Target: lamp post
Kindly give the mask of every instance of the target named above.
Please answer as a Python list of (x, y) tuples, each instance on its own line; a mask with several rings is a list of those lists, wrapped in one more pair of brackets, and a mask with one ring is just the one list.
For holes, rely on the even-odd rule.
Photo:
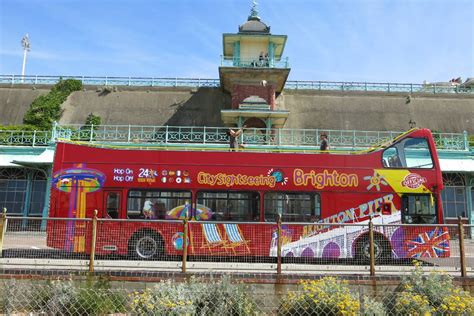
[(28, 33), (22, 38), (21, 42), (24, 52), (23, 58), (22, 71), (22, 77), (21, 81), (23, 84), (24, 80), (25, 70), (26, 64), (27, 52), (30, 51), (30, 44), (29, 37)]

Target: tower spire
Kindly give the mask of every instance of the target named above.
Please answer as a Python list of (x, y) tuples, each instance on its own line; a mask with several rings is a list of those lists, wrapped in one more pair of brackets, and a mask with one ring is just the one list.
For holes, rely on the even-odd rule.
[(260, 17), (258, 15), (258, 4), (256, 0), (253, 0), (252, 3), (253, 3), (250, 14), (248, 18), (248, 20), (260, 20)]

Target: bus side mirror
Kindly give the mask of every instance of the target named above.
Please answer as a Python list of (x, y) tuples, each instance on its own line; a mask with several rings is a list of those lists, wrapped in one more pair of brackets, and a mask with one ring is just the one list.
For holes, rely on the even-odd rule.
[(382, 209), (382, 215), (390, 215), (392, 214), (391, 207), (391, 203), (389, 203), (385, 202), (384, 204), (383, 202)]

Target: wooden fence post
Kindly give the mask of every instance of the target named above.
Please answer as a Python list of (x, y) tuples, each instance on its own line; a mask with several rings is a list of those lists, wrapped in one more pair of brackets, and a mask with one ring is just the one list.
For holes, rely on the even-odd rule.
[(461, 271), (461, 275), (463, 278), (467, 276), (466, 271), (466, 261), (465, 257), (464, 240), (464, 229), (461, 216), (459, 216), (458, 219), (458, 227), (459, 241), (460, 257)]
[(277, 275), (281, 275), (282, 269), (281, 265), (282, 263), (281, 251), (282, 245), (282, 231), (281, 214), (279, 214), (277, 220)]
[(94, 210), (94, 215), (92, 219), (92, 228), (91, 247), (90, 255), (89, 268), (89, 272), (92, 273), (94, 272), (94, 268), (95, 254), (96, 247), (97, 227), (97, 218), (98, 210)]
[(372, 217), (371, 215), (369, 222), (369, 240), (370, 250), (369, 248), (370, 256), (370, 276), (375, 276), (375, 263), (374, 244), (374, 233), (373, 226)]
[(182, 273), (186, 273), (187, 258), (188, 252), (188, 217), (186, 213), (186, 216), (183, 222), (184, 227), (183, 228), (184, 233), (183, 236), (183, 247), (182, 266)]
[(3, 245), (4, 237), (6, 232), (7, 226), (7, 222), (6, 213), (7, 209), (5, 208), (3, 208), (3, 212), (0, 219), (0, 257), (2, 257), (3, 249)]

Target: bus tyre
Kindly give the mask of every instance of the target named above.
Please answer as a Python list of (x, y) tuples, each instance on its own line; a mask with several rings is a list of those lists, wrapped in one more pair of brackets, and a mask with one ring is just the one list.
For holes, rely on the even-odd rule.
[(163, 243), (160, 237), (155, 233), (149, 232), (145, 232), (134, 235), (131, 240), (129, 246), (129, 254), (134, 257), (140, 259), (145, 260), (149, 260), (157, 258), (163, 254)]
[[(382, 237), (378, 236), (374, 236), (374, 252), (375, 262), (379, 262), (389, 258), (391, 252), (390, 248), (390, 244)], [(358, 242), (356, 258), (364, 262), (370, 262), (370, 241), (368, 235)]]

